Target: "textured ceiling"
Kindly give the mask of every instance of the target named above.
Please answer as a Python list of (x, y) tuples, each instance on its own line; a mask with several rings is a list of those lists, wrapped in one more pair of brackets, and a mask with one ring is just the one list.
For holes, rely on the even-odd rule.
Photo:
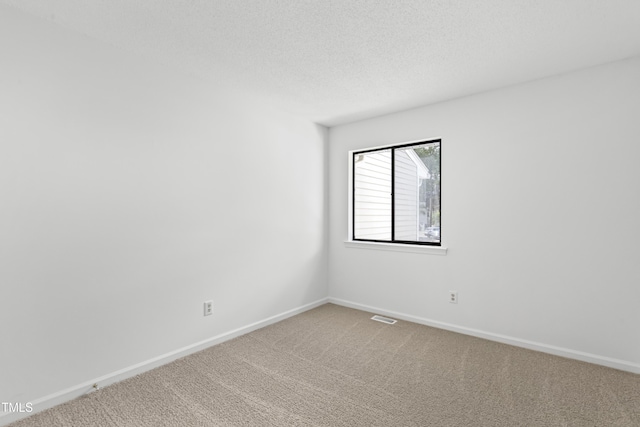
[(37, 15), (73, 30), (208, 79), (253, 90), (273, 105), (329, 126), (458, 97), (620, 59), (640, 54), (640, 0), (312, 0), (0, 0), (4, 4)]

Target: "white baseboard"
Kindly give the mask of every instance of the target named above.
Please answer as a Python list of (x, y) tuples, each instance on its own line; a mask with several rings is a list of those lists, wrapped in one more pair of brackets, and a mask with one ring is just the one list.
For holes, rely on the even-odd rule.
[(415, 323), (426, 325), (459, 333), (528, 349), (595, 364), (630, 372), (636, 374), (640, 374), (640, 365), (631, 362), (564, 348), (503, 335), (455, 325), (384, 309), (335, 298), (329, 297), (328, 302), (338, 305), (365, 311)]
[(213, 337), (176, 350), (108, 374), (34, 400), (32, 402), (32, 412), (8, 412), (0, 413), (0, 426), (5, 426), (10, 423), (82, 396), (94, 391), (93, 384), (98, 384), (100, 388), (107, 386), (155, 368), (212, 346), (229, 340), (309, 310), (329, 302), (327, 297), (314, 302), (295, 308), (248, 325)]

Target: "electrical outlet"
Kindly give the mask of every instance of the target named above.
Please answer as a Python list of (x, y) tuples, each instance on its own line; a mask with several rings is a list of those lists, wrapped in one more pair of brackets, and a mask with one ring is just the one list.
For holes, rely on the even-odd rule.
[(213, 301), (211, 300), (204, 302), (204, 316), (208, 316), (213, 314)]
[(457, 304), (458, 302), (458, 292), (456, 291), (449, 291), (449, 302), (453, 304)]

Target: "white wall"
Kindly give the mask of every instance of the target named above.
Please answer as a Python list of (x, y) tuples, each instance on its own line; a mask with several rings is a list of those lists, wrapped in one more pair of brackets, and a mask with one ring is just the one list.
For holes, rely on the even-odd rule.
[[(640, 119), (640, 57), (616, 63), (330, 129), (330, 296), (336, 299), (464, 328), (540, 344), (548, 350), (556, 347), (598, 361), (640, 372), (640, 343), (638, 332), (640, 321)], [(348, 198), (347, 151), (357, 149), (442, 136), (442, 240), (448, 251), (446, 256), (390, 252), (346, 247)], [(459, 291), (459, 305), (448, 304), (448, 290)]]
[[(327, 244), (326, 128), (276, 112), (247, 95), (221, 88), (115, 49), (1, 6), (0, 17), (0, 402), (28, 402), (320, 299), (327, 297)], [(215, 314), (203, 318), (203, 300), (214, 299)]]

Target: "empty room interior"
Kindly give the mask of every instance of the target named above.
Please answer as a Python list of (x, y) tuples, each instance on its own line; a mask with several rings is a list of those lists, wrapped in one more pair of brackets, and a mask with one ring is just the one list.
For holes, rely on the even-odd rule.
[(262, 426), (640, 426), (640, 4), (637, 0), (491, 1), (141, 1), (0, 0), (0, 426), (154, 426), (163, 425)]

